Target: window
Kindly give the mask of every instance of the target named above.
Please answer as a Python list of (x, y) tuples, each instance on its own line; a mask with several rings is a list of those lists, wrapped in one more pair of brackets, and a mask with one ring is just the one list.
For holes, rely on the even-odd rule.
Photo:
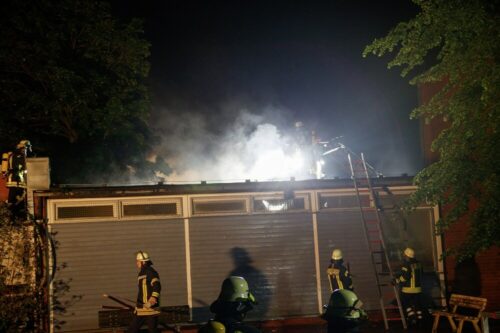
[(180, 215), (179, 203), (174, 202), (166, 202), (162, 203), (149, 203), (125, 204), (123, 206), (123, 212), (122, 216), (125, 217), (151, 216), (173, 216)]
[(263, 212), (283, 212), (298, 211), (302, 211), (306, 210), (306, 197), (296, 197), (292, 199), (272, 198), (254, 198), (253, 205), (254, 212), (262, 213)]
[[(357, 200), (357, 196), (353, 194), (340, 194), (342, 193), (334, 194), (325, 194), (321, 193), (319, 196), (319, 209), (331, 209), (354, 208), (359, 208), (358, 202)], [(368, 194), (360, 195), (360, 202), (363, 207), (370, 207), (370, 199)]]
[(112, 218), (114, 217), (114, 208), (112, 204), (110, 205), (103, 205), (81, 206), (69, 206), (57, 207), (57, 219), (68, 219), (91, 218), (103, 218), (107, 217)]
[(246, 198), (236, 199), (219, 199), (195, 198), (192, 205), (193, 209), (193, 215), (200, 215), (223, 214), (244, 214), (248, 212), (248, 201)]

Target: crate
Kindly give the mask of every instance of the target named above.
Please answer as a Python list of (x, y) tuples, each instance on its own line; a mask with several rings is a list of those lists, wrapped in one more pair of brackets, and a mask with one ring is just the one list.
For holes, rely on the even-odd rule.
[[(114, 309), (112, 310), (102, 310), (98, 312), (98, 318), (99, 328), (106, 328), (127, 327), (130, 323), (133, 317), (133, 310), (125, 309)], [(171, 324), (182, 323), (187, 323), (191, 321), (190, 309), (188, 305), (181, 306), (172, 306), (160, 307), (159, 323)]]

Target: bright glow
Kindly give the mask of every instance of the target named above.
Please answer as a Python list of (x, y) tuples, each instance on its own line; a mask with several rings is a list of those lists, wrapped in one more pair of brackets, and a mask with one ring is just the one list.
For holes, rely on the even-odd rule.
[[(215, 136), (205, 129), (206, 123), (199, 119), (180, 119), (174, 122), (180, 126), (173, 131), (169, 126), (169, 137), (163, 142), (165, 152), (160, 154), (167, 157), (165, 161), (174, 170), (164, 177), (166, 183), (173, 182), (196, 182), (204, 180), (210, 182), (243, 181), (247, 179), (254, 181), (289, 180), (293, 177), (298, 180), (314, 178), (311, 172), (315, 167), (308, 146), (299, 146), (294, 133), (283, 133), (274, 125), (268, 123), (258, 124), (262, 120), (246, 115), (225, 133), (219, 136)], [(186, 137), (185, 133), (193, 134)]]
[(278, 147), (276, 148), (272, 148), (263, 151), (258, 154), (257, 159), (249, 171), (249, 174), (252, 179), (261, 179), (265, 180), (276, 179), (284, 179), (303, 173), (302, 169), (304, 165), (302, 155), (298, 151), (290, 156), (285, 154), (284, 150)]
[(271, 204), (266, 200), (262, 200), (263, 203), (266, 208), (266, 210), (271, 211), (281, 211), (285, 209), (286, 205), (285, 203), (275, 204)]
[(325, 176), (323, 172), (322, 173), (323, 164), (324, 166), (324, 161), (322, 160), (317, 160), (316, 163), (316, 169), (315, 176), (316, 174), (316, 179), (321, 179)]

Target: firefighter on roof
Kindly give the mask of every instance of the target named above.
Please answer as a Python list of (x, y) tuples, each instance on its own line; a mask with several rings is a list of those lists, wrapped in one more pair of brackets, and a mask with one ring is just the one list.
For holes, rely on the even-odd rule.
[(330, 286), (330, 291), (331, 293), (337, 289), (341, 289), (353, 290), (352, 278), (347, 268), (343, 264), (343, 257), (341, 249), (334, 249), (332, 253), (331, 260), (330, 264), (327, 270), (327, 273)]
[(130, 333), (138, 333), (142, 325), (145, 323), (148, 327), (149, 333), (158, 333), (157, 325), (158, 323), (158, 317), (160, 313), (159, 306), (161, 286), (158, 272), (152, 267), (152, 262), (148, 254), (142, 250), (136, 253), (136, 265), (139, 270), (138, 279), (138, 293), (136, 307), (132, 321), (127, 332)]
[(415, 258), (415, 253), (413, 249), (408, 247), (403, 251), (404, 261), (400, 271), (394, 279), (394, 283), (400, 287), (401, 291), (401, 298), (403, 306), (404, 307), (408, 322), (411, 325), (421, 324), (423, 319), (421, 304), (421, 296), (422, 292), (421, 281), (423, 272), (421, 263)]
[(9, 191), (8, 203), (15, 215), (17, 215), (25, 211), (25, 204), (27, 181), (26, 177), (27, 173), (26, 166), (26, 160), (28, 152), (31, 151), (31, 143), (27, 140), (23, 140), (18, 143), (14, 152), (3, 153), (2, 156), (1, 172), (3, 177), (6, 178), (6, 186), (8, 187)]

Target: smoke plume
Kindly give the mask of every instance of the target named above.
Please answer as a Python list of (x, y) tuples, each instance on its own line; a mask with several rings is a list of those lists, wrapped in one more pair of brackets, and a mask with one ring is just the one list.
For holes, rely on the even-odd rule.
[(284, 180), (293, 177), (297, 179), (310, 178), (308, 166), (294, 136), (293, 119), (286, 125), (286, 111), (268, 106), (258, 113), (243, 108), (234, 110), (234, 106), (227, 106), (222, 112), (212, 112), (205, 110), (192, 111), (181, 108), (169, 108), (162, 110), (156, 129), (162, 138), (156, 152), (158, 156), (162, 156), (173, 170), (171, 174), (162, 175), (167, 182), (194, 182), (204, 180), (212, 182), (241, 181), (248, 179), (253, 180)]

